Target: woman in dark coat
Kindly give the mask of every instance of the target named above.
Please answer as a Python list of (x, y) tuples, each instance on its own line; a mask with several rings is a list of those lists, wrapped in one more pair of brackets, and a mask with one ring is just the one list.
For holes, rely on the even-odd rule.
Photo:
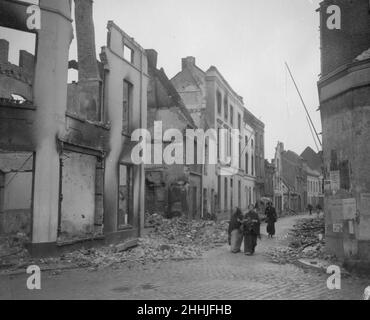
[(228, 234), (229, 245), (231, 246), (231, 252), (234, 253), (238, 253), (241, 251), (240, 249), (243, 238), (243, 236), (241, 228), (241, 223), (243, 218), (243, 214), (239, 208), (237, 208), (234, 214), (233, 214), (229, 223)]
[(267, 226), (267, 232), (269, 237), (272, 238), (275, 234), (275, 224), (277, 220), (277, 216), (275, 208), (273, 207), (271, 201), (270, 204), (269, 202), (265, 211)]
[(251, 205), (250, 204), (248, 213), (245, 216), (243, 220), (243, 224), (244, 246), (244, 251), (246, 255), (252, 255), (255, 253), (255, 249), (257, 244), (257, 237), (260, 238), (260, 220), (258, 214), (255, 210), (253, 205)]

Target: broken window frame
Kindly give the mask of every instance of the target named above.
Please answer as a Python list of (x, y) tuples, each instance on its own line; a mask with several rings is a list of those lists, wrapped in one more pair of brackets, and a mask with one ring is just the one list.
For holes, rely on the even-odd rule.
[[(35, 175), (35, 169), (36, 153), (32, 151), (22, 150), (14, 151), (10, 151), (1, 149), (0, 154), (25, 154), (27, 157), (26, 161), (17, 169), (10, 172), (13, 174), (9, 181), (5, 184), (6, 180), (5, 179), (6, 172), (3, 172), (0, 167), (0, 173), (2, 173), (4, 178), (2, 185), (0, 187), (0, 223), (2, 223), (2, 215), (5, 214), (4, 206), (5, 204), (5, 191), (7, 186), (10, 185), (19, 173), (24, 173), (31, 172), (32, 174), (31, 190), (30, 191), (30, 205), (29, 210), (30, 218), (29, 216), (30, 222), (29, 229), (27, 235), (29, 241), (32, 242), (33, 232), (32, 224), (33, 218), (34, 191)], [(32, 169), (22, 171), (26, 165), (30, 160), (32, 163)], [(0, 236), (6, 236), (11, 235), (3, 232), (0, 227)]]

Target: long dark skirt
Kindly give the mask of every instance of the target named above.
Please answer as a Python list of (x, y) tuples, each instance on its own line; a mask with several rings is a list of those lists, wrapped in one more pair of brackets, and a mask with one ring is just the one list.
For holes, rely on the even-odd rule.
[(271, 221), (268, 221), (267, 226), (267, 231), (268, 235), (272, 236), (275, 235), (275, 222)]
[(254, 254), (257, 243), (257, 235), (251, 234), (245, 234), (244, 237), (244, 251), (245, 253)]
[(243, 238), (243, 236), (242, 232), (238, 229), (231, 231), (231, 250), (233, 253), (237, 253), (241, 251), (242, 250), (240, 250)]

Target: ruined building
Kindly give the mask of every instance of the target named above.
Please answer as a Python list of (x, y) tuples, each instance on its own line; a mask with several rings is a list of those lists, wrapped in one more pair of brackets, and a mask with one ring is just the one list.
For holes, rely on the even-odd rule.
[[(257, 201), (261, 195), (264, 182), (264, 148), (263, 144), (264, 136), (264, 124), (255, 117), (245, 108), (243, 99), (235, 92), (216, 67), (212, 66), (205, 72), (197, 66), (194, 57), (182, 58), (182, 70), (171, 80), (193, 118), (196, 125), (205, 131), (209, 129), (218, 130), (222, 128), (227, 129), (230, 133), (231, 129), (240, 129), (240, 140), (239, 155), (236, 168), (232, 168), (238, 173), (231, 175), (220, 175), (221, 164), (207, 166), (207, 170), (203, 170), (202, 197), (202, 213), (216, 213), (221, 217), (228, 217), (235, 207), (246, 209), (248, 205)], [(230, 137), (225, 137), (224, 144), (227, 150), (227, 154), (231, 156), (231, 146)], [(207, 142), (205, 148), (205, 154), (209, 152)], [(218, 151), (221, 142), (218, 138)]]
[[(35, 254), (64, 249), (69, 245), (89, 240), (102, 242), (138, 236), (143, 223), (144, 209), (144, 165), (133, 165), (130, 155), (132, 146), (129, 137), (132, 130), (146, 126), (147, 59), (145, 51), (132, 39), (111, 22), (108, 23), (108, 43), (102, 50), (100, 63), (96, 55), (91, 0), (75, 0), (76, 35), (78, 51), (78, 61), (68, 61), (70, 44), (73, 36), (71, 0), (40, 0), (41, 29), (31, 31), (36, 34), (36, 57), (21, 51), (18, 67), (8, 62), (8, 42), (0, 39), (0, 236), (9, 236), (21, 232), (27, 235), (29, 248)], [(1, 26), (29, 32), (25, 22), (28, 3), (1, 1), (0, 5), (19, 17), (19, 23), (10, 25), (6, 19), (0, 19)], [(68, 67), (78, 69), (79, 82), (67, 84)]]
[[(200, 218), (201, 214), (200, 195), (202, 174), (202, 164), (186, 164), (186, 154), (183, 153), (184, 164), (175, 164), (169, 165), (165, 163), (159, 164), (147, 164), (145, 170), (146, 181), (145, 204), (146, 210), (150, 213), (158, 213), (170, 217), (178, 215), (182, 215), (189, 218)], [(166, 75), (163, 69), (157, 69), (157, 53), (154, 49), (146, 50), (148, 59), (148, 72), (149, 76), (148, 95), (148, 113), (147, 127), (153, 140), (154, 136), (154, 122), (161, 122), (163, 135), (166, 130), (175, 128), (181, 131), (184, 138), (182, 147), (186, 145), (185, 136), (186, 129), (196, 129), (196, 126), (191, 116), (173, 85)], [(164, 142), (162, 138), (159, 142), (163, 144), (163, 150), (171, 141)], [(197, 158), (197, 146), (194, 145), (195, 158)]]
[[(370, 261), (370, 150), (370, 34), (370, 4), (368, 0), (349, 1), (345, 0), (326, 0), (321, 2), (319, 10), (320, 14), (321, 54), (321, 73), (318, 85), (323, 133), (323, 156), (324, 162), (325, 188), (326, 230), (326, 247), (328, 251), (345, 260), (352, 261)], [(332, 26), (333, 12), (327, 8), (334, 4), (336, 24)]]

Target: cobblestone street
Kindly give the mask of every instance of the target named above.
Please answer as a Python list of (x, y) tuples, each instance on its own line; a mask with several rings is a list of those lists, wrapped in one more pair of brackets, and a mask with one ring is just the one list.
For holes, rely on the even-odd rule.
[[(248, 257), (243, 254), (233, 255), (226, 246), (209, 251), (201, 259), (185, 261), (175, 261), (142, 266), (138, 269), (129, 269), (121, 265), (119, 269), (107, 269), (98, 271), (78, 270), (71, 270), (56, 274), (46, 272), (42, 274), (41, 290), (30, 291), (26, 289), (26, 283), (27, 275), (0, 277), (0, 299), (167, 299), (240, 299), (244, 300), (257, 299), (361, 299), (365, 288), (369, 285), (370, 281), (352, 277), (346, 277), (342, 279), (342, 290), (328, 291), (326, 284), (328, 275), (309, 269), (303, 269), (294, 265), (282, 265), (271, 263), (265, 253), (273, 246), (282, 246), (286, 244), (285, 236), (298, 217), (281, 218), (277, 225), (278, 233), (276, 239), (270, 240), (264, 234), (258, 246), (256, 256)], [(265, 231), (264, 224), (261, 230)]]

